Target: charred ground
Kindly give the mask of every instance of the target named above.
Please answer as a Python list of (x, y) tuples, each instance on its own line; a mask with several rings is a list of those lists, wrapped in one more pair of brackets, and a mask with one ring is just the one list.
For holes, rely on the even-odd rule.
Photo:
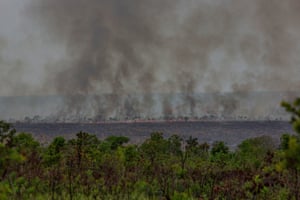
[(183, 122), (142, 122), (123, 123), (119, 122), (113, 123), (19, 123), (13, 124), (18, 131), (32, 133), (38, 140), (44, 143), (49, 143), (54, 138), (58, 136), (63, 136), (66, 138), (74, 138), (79, 131), (82, 131), (94, 134), (98, 137), (103, 139), (112, 135), (129, 137), (132, 143), (140, 143), (150, 136), (151, 132), (162, 132), (167, 137), (175, 134), (187, 139), (190, 136), (197, 138), (201, 142), (207, 142), (211, 144), (216, 141), (223, 141), (232, 148), (234, 148), (244, 140), (248, 138), (252, 138), (262, 136), (269, 136), (278, 144), (281, 135), (285, 133), (289, 133), (293, 132), (289, 123), (285, 121), (205, 121)]

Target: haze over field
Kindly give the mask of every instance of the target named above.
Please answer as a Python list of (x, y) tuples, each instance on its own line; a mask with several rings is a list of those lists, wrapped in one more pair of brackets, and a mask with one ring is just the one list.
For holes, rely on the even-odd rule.
[(114, 118), (122, 119), (139, 117), (150, 118), (154, 117), (185, 116), (192, 117), (213, 114), (219, 116), (236, 116), (243, 115), (261, 119), (265, 116), (278, 117), (285, 117), (279, 107), (279, 103), (283, 98), (290, 99), (296, 95), (292, 91), (297, 91), (300, 85), (300, 33), (300, 2), (296, 0), (251, 1), (229, 0), (222, 1), (212, 0), (87, 0), (0, 0), (0, 96), (7, 96), (0, 99), (1, 118), (12, 118), (21, 119), (25, 116), (41, 115), (45, 117), (49, 116), (63, 120), (79, 117), (103, 119)]

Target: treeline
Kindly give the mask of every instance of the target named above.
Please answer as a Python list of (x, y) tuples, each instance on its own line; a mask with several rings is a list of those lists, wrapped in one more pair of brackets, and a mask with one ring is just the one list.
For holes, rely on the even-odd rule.
[[(264, 199), (300, 199), (300, 142), (299, 135), (284, 134), (281, 139), (280, 147), (276, 147), (272, 142), (271, 138), (265, 136), (244, 140), (234, 151), (230, 151), (226, 144), (220, 141), (210, 145), (206, 143), (199, 143), (197, 138), (190, 137), (185, 140), (177, 135), (166, 138), (159, 132), (155, 132), (141, 144), (129, 144), (129, 138), (121, 136), (112, 136), (100, 141), (96, 136), (83, 132), (79, 132), (74, 139), (67, 140), (62, 137), (56, 137), (48, 146), (44, 146), (34, 139), (31, 134), (23, 133), (17, 133), (8, 123), (0, 121), (0, 199), (122, 199), (163, 199), (167, 200), (172, 199)], [(300, 100), (296, 100), (293, 104), (283, 103), (284, 107), (292, 114), (292, 124), (295, 130), (300, 134)]]

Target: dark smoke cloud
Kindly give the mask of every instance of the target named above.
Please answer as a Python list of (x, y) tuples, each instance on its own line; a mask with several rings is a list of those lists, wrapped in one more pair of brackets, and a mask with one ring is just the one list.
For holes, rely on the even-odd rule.
[[(26, 9), (27, 14), (43, 33), (42, 38), (47, 38), (41, 48), (45, 48), (52, 43), (59, 45), (66, 51), (60, 60), (50, 61), (45, 66), (45, 81), (38, 86), (39, 90), (52, 91), (58, 95), (74, 95), (65, 99), (66, 107), (59, 112), (80, 115), (91, 110), (98, 119), (117, 116), (138, 117), (142, 115), (155, 116), (158, 110), (166, 117), (173, 115), (181, 115), (198, 116), (200, 111), (211, 110), (210, 106), (200, 108), (204, 101), (193, 94), (201, 92), (233, 92), (239, 94), (230, 96), (220, 94), (218, 98), (210, 100), (213, 108), (223, 115), (239, 113), (241, 98), (245, 99), (250, 91), (279, 91), (296, 90), (300, 85), (299, 75), (300, 29), (300, 4), (298, 0), (277, 0), (271, 1), (255, 0), (251, 1), (231, 0), (219, 1), (215, 0), (187, 1), (177, 0), (42, 0), (32, 0)], [(154, 96), (155, 93), (179, 94), (179, 96), (166, 95)], [(247, 108), (248, 113), (254, 111)]]
[(242, 91), (265, 90), (286, 90), (298, 86), (300, 82), (295, 74), (299, 74), (299, 64), (298, 53), (300, 49), (299, 1), (295, 0), (280, 1), (276, 0), (271, 2), (258, 0), (254, 1), (241, 1), (237, 0), (219, 1), (194, 1), (166, 0), (162, 1), (132, 0), (38, 0), (31, 3), (30, 13), (39, 20), (40, 25), (44, 27), (53, 40), (62, 42), (67, 48), (67, 55), (58, 69), (54, 70), (49, 69), (49, 80), (54, 82), (58, 93), (63, 94), (123, 93), (144, 92), (177, 92), (190, 93), (208, 91)]
[(34, 8), (38, 16), (42, 17), (41, 21), (48, 29), (54, 40), (60, 40), (66, 43), (69, 55), (68, 62), (61, 64), (61, 68), (57, 71), (53, 72), (50, 70), (53, 80), (56, 84), (56, 88), (59, 93), (68, 94), (83, 94), (99, 92), (124, 93), (139, 91), (151, 91), (153, 82), (155, 82), (155, 68), (154, 63), (150, 60), (148, 65), (144, 57), (151, 60), (151, 53), (156, 49), (161, 48), (161, 37), (158, 29), (159, 27), (160, 13), (164, 13), (167, 8), (166, 4), (173, 5), (168, 3), (141, 1), (119, 1), (115, 0), (111, 1), (101, 0), (103, 1), (64, 0), (66, 1), (40, 1), (34, 3)]

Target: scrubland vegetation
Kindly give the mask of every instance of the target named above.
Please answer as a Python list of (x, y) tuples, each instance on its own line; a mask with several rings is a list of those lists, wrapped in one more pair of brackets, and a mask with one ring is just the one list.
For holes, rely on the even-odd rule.
[(83, 132), (78, 132), (75, 139), (67, 140), (62, 137), (57, 137), (47, 146), (43, 146), (28, 133), (17, 133), (7, 122), (0, 121), (0, 199), (96, 199), (160, 199), (171, 200), (218, 199), (300, 199), (300, 99), (291, 104), (284, 102), (282, 104), (291, 115), (291, 123), (297, 135), (283, 134), (281, 138), (281, 143), (279, 147), (275, 146), (270, 138), (265, 136), (244, 140), (234, 151), (229, 150), (225, 143), (221, 141), (210, 145), (206, 143), (199, 143), (196, 138), (191, 137), (184, 141), (178, 134), (165, 139), (163, 133), (155, 132), (141, 144), (129, 144), (129, 138), (121, 136), (111, 136), (101, 141), (94, 135)]

